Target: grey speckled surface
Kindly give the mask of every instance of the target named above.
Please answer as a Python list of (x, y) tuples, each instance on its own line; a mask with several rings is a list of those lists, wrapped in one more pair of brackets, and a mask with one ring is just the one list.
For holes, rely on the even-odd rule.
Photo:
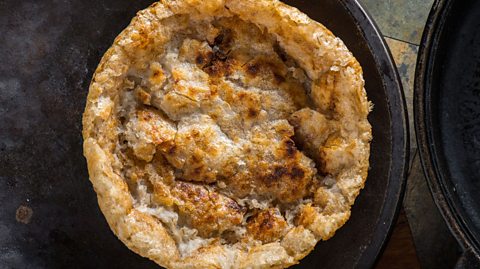
[(375, 19), (381, 30), (385, 36), (418, 45), (420, 43), (424, 25), (434, 0), (361, 0), (360, 2), (366, 7), (369, 12)]

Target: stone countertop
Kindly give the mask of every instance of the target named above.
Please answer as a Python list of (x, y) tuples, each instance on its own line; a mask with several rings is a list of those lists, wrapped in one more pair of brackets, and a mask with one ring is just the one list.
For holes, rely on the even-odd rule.
[[(377, 23), (389, 46), (402, 80), (409, 115), (410, 133), (410, 145), (411, 155), (409, 174), (402, 212), (387, 248), (377, 267), (382, 268), (410, 268), (414, 267), (429, 268), (452, 268), (458, 256), (459, 250), (455, 240), (451, 235), (434, 203), (423, 174), (417, 150), (413, 117), (414, 78), (417, 55), (424, 27), (434, 0), (359, 0)], [(417, 253), (408, 261), (405, 254), (412, 252), (413, 246)], [(411, 243), (413, 237), (414, 246)]]
[(411, 135), (411, 144), (412, 154), (416, 149), (413, 119), (413, 90), (414, 78), (417, 55), (424, 26), (434, 0), (386, 0), (382, 1), (376, 0), (360, 0), (360, 1), (376, 22), (383, 34), (389, 46), (398, 68), (403, 84), (408, 109)]

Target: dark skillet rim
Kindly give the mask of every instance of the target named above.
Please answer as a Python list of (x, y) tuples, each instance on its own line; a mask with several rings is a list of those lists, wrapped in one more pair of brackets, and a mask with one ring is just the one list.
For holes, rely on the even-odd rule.
[(414, 113), (416, 136), (418, 146), (422, 165), (427, 182), (435, 202), (447, 224), (461, 246), (465, 251), (474, 252), (478, 258), (480, 251), (479, 242), (476, 241), (470, 229), (462, 216), (458, 201), (447, 187), (448, 183), (446, 178), (449, 175), (442, 173), (443, 167), (442, 160), (440, 159), (436, 148), (435, 139), (434, 121), (430, 115), (432, 115), (432, 90), (430, 78), (432, 77), (435, 64), (435, 58), (430, 56), (436, 54), (446, 20), (454, 2), (453, 0), (436, 0), (429, 15), (423, 35), (421, 44), (418, 55), (415, 76), (414, 99)]
[(390, 51), (377, 25), (368, 13), (357, 0), (352, 1), (342, 0), (341, 4), (345, 6), (357, 23), (358, 26), (367, 42), (377, 66), (386, 66), (394, 76), (388, 76), (385, 71), (380, 70), (386, 94), (389, 109), (391, 113), (391, 140), (392, 146), (391, 150), (392, 156), (389, 172), (386, 199), (376, 226), (376, 230), (373, 238), (370, 244), (363, 252), (355, 268), (371, 268), (376, 264), (386, 245), (389, 240), (398, 216), (402, 204), (408, 171), (409, 157), (409, 128), (407, 106), (400, 77)]

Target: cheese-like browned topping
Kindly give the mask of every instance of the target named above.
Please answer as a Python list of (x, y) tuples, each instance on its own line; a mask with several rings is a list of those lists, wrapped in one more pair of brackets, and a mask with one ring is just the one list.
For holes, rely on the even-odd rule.
[[(200, 236), (220, 235), (225, 231), (241, 225), (243, 216), (250, 208), (242, 208), (235, 200), (251, 197), (271, 201), (280, 206), (313, 196), (311, 187), (317, 183), (315, 163), (296, 147), (294, 140), (294, 127), (287, 121), (301, 109), (309, 105), (306, 88), (309, 83), (306, 75), (281, 50), (273, 36), (263, 34), (259, 27), (236, 18), (226, 18), (211, 22), (211, 27), (197, 29), (190, 24), (187, 29), (195, 29), (194, 33), (173, 39), (164, 52), (159, 54), (154, 61), (147, 61), (138, 68), (132, 67), (125, 82), (129, 87), (124, 89), (123, 95), (132, 95), (120, 105), (119, 110), (126, 119), (123, 134), (133, 155), (122, 155), (148, 162), (156, 155), (161, 155), (174, 172), (175, 182), (161, 191), (163, 196), (172, 196), (173, 204), (155, 204), (165, 200), (155, 193), (157, 189), (152, 189), (156, 198), (150, 206), (177, 206), (179, 214), (185, 218), (184, 224), (197, 230)], [(259, 220), (248, 225), (246, 237), (250, 234), (262, 241), (274, 241), (283, 235), (287, 225), (283, 219), (278, 225), (276, 220), (281, 218), (281, 212), (271, 210), (258, 215)], [(201, 39), (212, 31), (217, 34), (211, 42)], [(328, 122), (325, 118), (318, 128), (330, 130)], [(207, 184), (208, 188), (187, 182)], [(263, 225), (259, 222), (273, 222)], [(302, 74), (299, 79), (295, 72)]]

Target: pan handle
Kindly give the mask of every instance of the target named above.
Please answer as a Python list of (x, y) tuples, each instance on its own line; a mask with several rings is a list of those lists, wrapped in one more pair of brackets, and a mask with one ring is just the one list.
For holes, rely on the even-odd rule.
[(462, 254), (458, 260), (454, 268), (457, 269), (468, 269), (479, 268), (480, 266), (480, 257), (474, 253), (471, 249), (466, 249)]

